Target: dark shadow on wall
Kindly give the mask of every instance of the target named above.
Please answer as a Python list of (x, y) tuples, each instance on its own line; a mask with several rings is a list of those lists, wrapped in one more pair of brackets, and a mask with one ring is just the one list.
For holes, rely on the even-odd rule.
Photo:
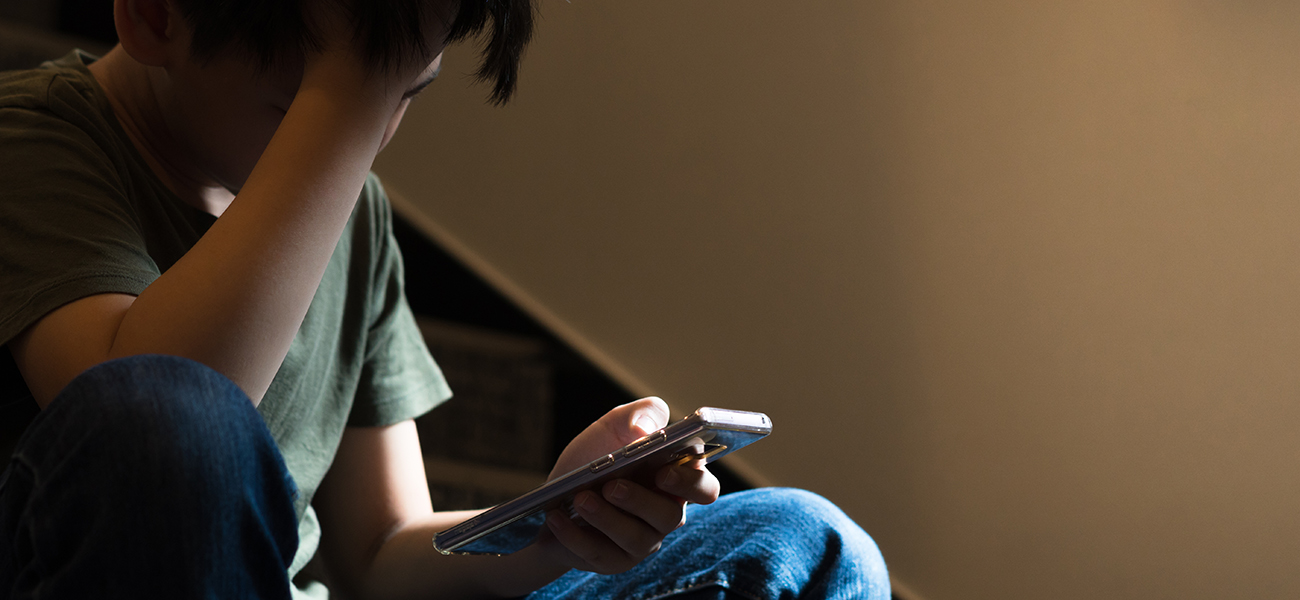
[(0, 19), (14, 25), (47, 33), (77, 38), (90, 42), (103, 49), (110, 48), (118, 42), (113, 20), (113, 0), (4, 0), (0, 5)]
[(56, 27), (59, 32), (95, 41), (110, 47), (116, 44), (118, 40), (113, 19), (113, 2), (109, 0), (63, 0), (59, 4), (56, 14)]

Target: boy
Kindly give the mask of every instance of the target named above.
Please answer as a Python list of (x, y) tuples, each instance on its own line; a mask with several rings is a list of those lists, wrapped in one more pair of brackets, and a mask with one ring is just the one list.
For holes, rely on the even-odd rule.
[[(534, 545), (506, 557), (446, 557), (431, 548), (432, 535), (472, 514), (432, 511), (412, 420), (450, 395), (420, 339), (403, 296), (401, 266), (389, 230), (390, 210), (369, 165), (396, 130), (409, 101), (438, 75), (443, 46), (488, 28), (480, 77), (493, 83), (493, 99), (503, 103), (513, 91), (520, 54), (532, 31), (530, 0), (415, 0), (322, 2), (117, 0), (114, 13), (121, 43), (101, 59), (75, 53), (39, 69), (0, 76), (0, 336), (42, 413), (28, 429), (0, 481), (0, 598), (173, 597), (409, 597), (660, 598), (887, 597), (883, 563), (872, 541), (829, 503), (804, 492), (770, 489), (717, 500), (719, 484), (702, 464), (666, 467), (649, 487), (618, 480), (574, 500), (583, 525), (556, 511)], [(616, 408), (575, 438), (551, 472), (561, 474), (667, 423), (666, 406), (653, 397)], [(325, 575), (305, 575), (302, 568), (319, 553)]]

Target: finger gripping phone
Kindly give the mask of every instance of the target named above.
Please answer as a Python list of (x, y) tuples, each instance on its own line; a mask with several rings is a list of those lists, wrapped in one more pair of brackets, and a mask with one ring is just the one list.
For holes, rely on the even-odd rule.
[(620, 449), (550, 481), (515, 499), (499, 505), (455, 526), (436, 534), (433, 541), (434, 547), (443, 554), (505, 555), (522, 549), (534, 541), (544, 525), (546, 512), (556, 508), (571, 512), (571, 499), (580, 491), (595, 488), (612, 479), (621, 478), (650, 483), (654, 472), (665, 465), (700, 460), (711, 462), (764, 437), (771, 432), (771, 420), (763, 413), (702, 407), (690, 416), (632, 442)]

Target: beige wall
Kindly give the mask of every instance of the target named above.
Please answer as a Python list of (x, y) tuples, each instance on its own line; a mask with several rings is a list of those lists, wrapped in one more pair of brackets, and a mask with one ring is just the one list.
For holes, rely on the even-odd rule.
[(832, 498), (877, 537), (895, 576), (926, 598), (1300, 598), (1300, 9), (1293, 2), (1256, 0), (1035, 2), (642, 0), (614, 2), (548, 0), (517, 101), (504, 110), (479, 106), (486, 89), (464, 85), (473, 58), (463, 49), (450, 52), (442, 79), (420, 99), (376, 169), (431, 222), (639, 386), (685, 409), (704, 404), (763, 410), (774, 417), (776, 434), (744, 454), (772, 482), (811, 488)]

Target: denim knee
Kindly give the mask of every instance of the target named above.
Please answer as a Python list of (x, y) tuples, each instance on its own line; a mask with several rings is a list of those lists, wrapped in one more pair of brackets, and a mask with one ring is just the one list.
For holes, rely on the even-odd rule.
[[(292, 501), (297, 491), (271, 435), (250, 400), (229, 379), (195, 361), (169, 356), (137, 356), (105, 362), (77, 376), (33, 422), (14, 452), (14, 475), (26, 484), (2, 491), (0, 507), (7, 530), (0, 533), (14, 548), (15, 562), (0, 571), (0, 587), (12, 576), (15, 589), (73, 589), (112, 586), (139, 587), (151, 582), (176, 589), (251, 589), (249, 569), (219, 569), (245, 561), (260, 566), (256, 574), (286, 595), (285, 571), (297, 547), (297, 520)], [(246, 597), (234, 591), (221, 597)]]
[(873, 599), (890, 597), (890, 589), (887, 571), (882, 555), (872, 538), (837, 506), (821, 496), (804, 490), (788, 488), (762, 488), (734, 494), (726, 509), (739, 522), (748, 523), (746, 535), (740, 543), (760, 556), (781, 555), (800, 559), (766, 562), (764, 577), (769, 594), (786, 597), (771, 586), (776, 585), (800, 598)]
[(256, 433), (249, 435), (243, 431), (260, 424), (251, 402), (230, 380), (200, 363), (172, 356), (143, 355), (109, 361), (88, 369), (65, 387), (28, 430), (20, 444), (20, 452), (30, 459), (49, 451), (64, 453), (91, 446), (122, 464), (148, 464), (154, 469), (174, 469), (182, 472), (209, 471), (202, 463), (207, 461), (230, 462), (261, 441)]
[(254, 477), (288, 478), (273, 439), (249, 398), (231, 380), (201, 363), (173, 356), (141, 355), (105, 362), (80, 374), (55, 399), (33, 426), (32, 436), (48, 435), (63, 442), (63, 452), (70, 450), (69, 445), (89, 445), (121, 465), (137, 465), (130, 472), (139, 477), (161, 479), (152, 483), (164, 485), (180, 482), (219, 493), (230, 478), (249, 468), (283, 471), (282, 475), (258, 472)]

